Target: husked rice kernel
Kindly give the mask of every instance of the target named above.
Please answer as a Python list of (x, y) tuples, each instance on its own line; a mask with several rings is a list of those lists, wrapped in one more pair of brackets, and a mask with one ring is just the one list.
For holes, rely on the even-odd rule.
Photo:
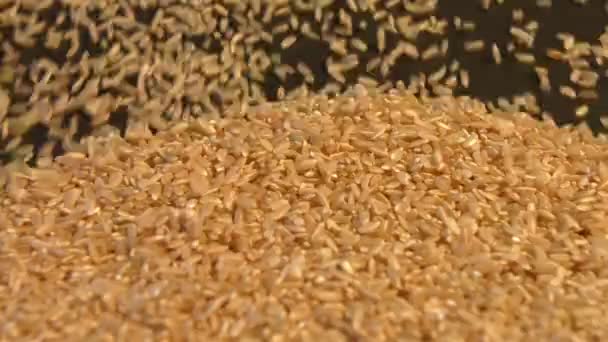
[(577, 97), (577, 93), (576, 92), (572, 87), (566, 86), (560, 86), (560, 93), (565, 96), (570, 98), (573, 99)]
[(589, 111), (589, 107), (586, 105), (582, 105), (578, 107), (577, 106), (576, 112), (576, 116), (579, 117), (583, 117), (587, 115)]
[(282, 40), (281, 44), (280, 44), (282, 49), (287, 49), (290, 47), (296, 42), (297, 38), (295, 35), (291, 35), (289, 36), (288, 36)]
[(468, 41), (464, 43), (464, 47), (465, 51), (470, 52), (477, 52), (483, 50), (483, 49), (485, 45), (484, 41), (480, 40), (476, 40), (472, 41)]
[(500, 50), (496, 44), (497, 43), (493, 43), (492, 46), (492, 56), (494, 61), (497, 65), (502, 63), (502, 58)]
[(470, 83), (470, 79), (468, 71), (461, 69), (459, 72), (460, 81), (463, 87), (465, 88), (469, 88)]
[(532, 64), (535, 62), (535, 58), (534, 55), (527, 53), (515, 53), (515, 58), (521, 63), (528, 64)]

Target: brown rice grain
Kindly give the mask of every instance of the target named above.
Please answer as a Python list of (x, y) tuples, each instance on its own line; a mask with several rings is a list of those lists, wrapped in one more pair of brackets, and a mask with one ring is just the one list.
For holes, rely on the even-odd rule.
[(500, 65), (502, 62), (502, 58), (500, 50), (496, 44), (497, 43), (493, 43), (491, 48), (493, 60), (494, 60), (495, 64)]
[(382, 52), (386, 49), (386, 34), (384, 28), (380, 26), (377, 30), (376, 32), (377, 38), (377, 43), (378, 49), (381, 53)]
[(589, 111), (589, 107), (586, 105), (582, 105), (578, 107), (577, 107), (575, 111), (576, 116), (580, 118), (583, 117), (585, 117), (588, 113)]
[(473, 41), (467, 41), (464, 43), (464, 47), (465, 51), (470, 52), (478, 52), (484, 49), (485, 43), (484, 41), (480, 40), (475, 40)]
[(297, 37), (294, 35), (290, 35), (286, 37), (281, 41), (280, 46), (284, 50), (289, 48), (297, 41)]
[(366, 52), (368, 48), (366, 43), (362, 41), (362, 40), (358, 38), (355, 38), (351, 40), (351, 45), (356, 49), (362, 52)]
[[(529, 318), (541, 323), (534, 333), (543, 340), (555, 336), (554, 312), (569, 311), (588, 318), (578, 324), (562, 323), (580, 339), (604, 338), (593, 322), (604, 316), (596, 307), (605, 301), (589, 302), (581, 281), (599, 291), (606, 285), (598, 276), (608, 244), (602, 234), (588, 237), (577, 233), (586, 228), (601, 232), (607, 202), (602, 192), (608, 182), (608, 166), (603, 162), (605, 143), (580, 129), (568, 131), (518, 113), (487, 115), (481, 104), (471, 99), (449, 97), (449, 88), (433, 87), (439, 98), (422, 99), (408, 95), (402, 82), (398, 89), (352, 88), (347, 96), (305, 95), (305, 87), (290, 93), (287, 100), (249, 109), (248, 119), (192, 120), (138, 138), (100, 137), (87, 140), (94, 157), (75, 152), (47, 163), (44, 169), (24, 172), (0, 170), (4, 253), (19, 262), (2, 263), (12, 295), (0, 300), (4, 307), (27, 307), (18, 320), (8, 317), (13, 337), (48, 336), (51, 317), (65, 328), (51, 336), (87, 336), (100, 320), (128, 338), (184, 338), (183, 325), (193, 339), (295, 339), (326, 338), (347, 340), (354, 336), (378, 336), (381, 342), (404, 336), (439, 336), (433, 327), (418, 323), (418, 317), (436, 317), (450, 327), (449, 339), (482, 338), (488, 328), (497, 340), (523, 340)], [(566, 297), (555, 295), (551, 301), (541, 298), (548, 288), (568, 292), (571, 286), (577, 287)], [(65, 290), (63, 305), (45, 306), (44, 299)], [(531, 101), (527, 93), (501, 105), (510, 109)], [(139, 319), (148, 315), (159, 321), (153, 332)], [(504, 323), (488, 326), (483, 317), (499, 317)], [(586, 269), (572, 261), (576, 255), (587, 257)], [(504, 267), (528, 269), (515, 278)], [(317, 326), (321, 320), (343, 328), (332, 330)], [(409, 301), (399, 296), (407, 291), (417, 291)], [(505, 287), (517, 289), (495, 296), (488, 288), (504, 292)], [(23, 266), (36, 268), (36, 273), (21, 272)], [(38, 282), (40, 273), (55, 281)], [(554, 250), (559, 241), (569, 249)], [(78, 308), (94, 306), (103, 302), (93, 311)], [(445, 311), (457, 307), (456, 317)], [(138, 200), (121, 202), (125, 195)]]
[(510, 29), (511, 34), (516, 40), (518, 42), (525, 45), (526, 47), (530, 48), (533, 46), (534, 42), (534, 36), (522, 29), (514, 26), (513, 25)]
[(460, 81), (462, 85), (465, 89), (468, 89), (470, 84), (470, 79), (468, 71), (462, 69), (459, 71), (459, 75)]
[(568, 86), (563, 86), (562, 84), (559, 89), (561, 94), (569, 98), (574, 99), (577, 97), (577, 93), (576, 92), (572, 87)]

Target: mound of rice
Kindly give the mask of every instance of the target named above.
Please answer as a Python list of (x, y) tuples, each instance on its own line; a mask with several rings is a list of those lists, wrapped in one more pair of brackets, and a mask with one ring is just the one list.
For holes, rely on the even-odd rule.
[(0, 278), (1, 337), (8, 340), (123, 340), (356, 341), (514, 341), (519, 340), (594, 341), (608, 340), (608, 148), (588, 132), (554, 127), (550, 122), (538, 122), (523, 114), (486, 115), (484, 105), (469, 99), (447, 97), (423, 101), (396, 90), (382, 96), (356, 86), (353, 92), (333, 99), (319, 96), (249, 108), (247, 119), (191, 120), (152, 135), (146, 126), (132, 126), (126, 137), (87, 138), (87, 154), (71, 152), (38, 169), (15, 165), (2, 171), (4, 192), (0, 193)]

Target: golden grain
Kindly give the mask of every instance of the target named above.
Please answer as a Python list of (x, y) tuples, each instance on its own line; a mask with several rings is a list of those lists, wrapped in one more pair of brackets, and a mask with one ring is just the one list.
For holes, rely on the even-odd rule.
[(589, 110), (589, 109), (588, 105), (582, 105), (578, 107), (577, 107), (575, 111), (576, 116), (580, 118), (583, 117), (584, 117), (588, 114)]
[(297, 40), (297, 36), (293, 35), (289, 35), (281, 41), (280, 46), (283, 49), (287, 49), (291, 47)]
[(469, 74), (467, 70), (462, 69), (459, 71), (459, 75), (460, 81), (462, 85), (465, 89), (468, 89), (470, 84), (470, 78)]
[(570, 98), (573, 99), (577, 97), (577, 95), (576, 90), (569, 86), (560, 86), (560, 93), (565, 96)]
[[(588, 301), (595, 290), (599, 295), (606, 283), (601, 276), (608, 243), (603, 234), (586, 236), (583, 231), (602, 232), (608, 214), (606, 144), (583, 131), (559, 129), (549, 122), (539, 122), (522, 113), (488, 115), (479, 101), (448, 97), (450, 89), (438, 84), (432, 90), (441, 97), (422, 101), (407, 93), (404, 85), (379, 95), (372, 83), (331, 99), (321, 95), (250, 107), (246, 120), (228, 117), (216, 120), (198, 118), (171, 125), (155, 134), (131, 135), (128, 141), (117, 136), (91, 137), (86, 143), (95, 156), (72, 152), (35, 170), (16, 165), (0, 170), (3, 255), (11, 261), (0, 263), (7, 280), (0, 303), (7, 308), (28, 308), (16, 316), (6, 316), (4, 333), (14, 341), (34, 337), (87, 339), (92, 333), (105, 339), (229, 340), (299, 339), (368, 339), (381, 341), (428, 336), (432, 339), (483, 339), (489, 330), (495, 340), (525, 340), (531, 319), (539, 324), (534, 333), (540, 340), (555, 337), (555, 312), (569, 312), (587, 318), (579, 322), (559, 321), (560, 329), (581, 340), (606, 337), (602, 327), (604, 298)], [(450, 327), (448, 332), (438, 332), (435, 326), (421, 323), (429, 316)], [(511, 103), (499, 101), (506, 108), (532, 100), (523, 95)], [(512, 271), (520, 268), (527, 270), (514, 278)], [(62, 300), (46, 304), (60, 293)]]
[[(52, 23), (43, 22), (37, 13), (54, 5), (54, 1), (21, 1), (0, 16), (12, 37), (3, 36), (0, 99), (1, 141), (17, 159), (0, 170), (0, 272), (3, 276), (0, 305), (6, 309), (2, 335), (7, 340), (321, 340), (549, 340), (604, 340), (603, 260), (608, 256), (605, 232), (608, 173), (604, 140), (594, 138), (583, 125), (568, 131), (514, 112), (521, 109), (540, 118), (542, 110), (533, 94), (525, 93), (487, 105), (497, 115), (489, 116), (479, 101), (450, 97), (459, 84), (468, 89), (471, 77), (455, 60), (427, 74), (412, 75), (410, 84), (377, 79), (390, 79), (402, 60), (428, 60), (449, 54), (445, 20), (437, 14), (438, 1), (385, 1), (347, 0), (345, 8), (334, 10), (334, 0), (168, 1), (66, 2)], [(560, 34), (565, 51), (549, 50), (546, 55), (571, 67), (571, 81), (579, 87), (578, 98), (587, 102), (598, 99), (599, 74), (591, 70), (606, 60), (607, 35), (597, 45), (576, 41), (572, 34)], [(309, 66), (300, 61), (288, 66), (282, 53), (267, 53), (267, 44), (290, 50), (304, 37), (331, 47), (325, 67), (332, 78), (314, 97), (307, 86), (319, 81)], [(34, 154), (22, 135), (41, 122), (69, 153), (53, 161), (53, 140), (40, 149), (36, 169), (25, 164)], [(67, 45), (67, 61), (57, 64), (36, 56), (30, 66), (16, 65), (25, 47), (33, 48), (38, 39), (48, 50)], [(513, 17), (522, 28), (510, 29), (518, 48), (531, 47), (540, 25), (517, 10)], [(354, 16), (368, 13), (375, 20), (378, 55), (367, 59), (370, 43), (354, 33), (374, 26)], [(106, 122), (120, 105), (129, 113), (125, 139)], [(264, 88), (268, 71), (280, 78), (276, 96), (282, 103), (266, 103)], [(73, 141), (82, 120), (72, 112), (84, 113), (92, 127), (91, 137)], [(549, 69), (535, 67), (542, 91), (550, 91)], [(89, 54), (82, 33), (105, 51), (103, 55)], [(475, 22), (454, 18), (456, 29), (475, 31)], [(286, 89), (285, 81), (297, 71), (304, 83)], [(140, 22), (139, 12), (158, 7), (150, 23)], [(484, 41), (467, 41), (465, 51), (483, 51)], [(424, 49), (413, 43), (427, 33), (435, 39)], [(517, 51), (515, 58), (532, 65), (535, 56)], [(575, 110), (582, 123), (590, 111), (586, 103)], [(492, 43), (492, 58), (500, 65), (502, 52)], [(563, 85), (561, 93), (576, 99), (576, 90)], [(504, 1), (481, 0), (485, 10)], [(76, 20), (81, 29), (57, 29)], [(505, 51), (514, 52), (517, 46), (510, 42)], [(363, 62), (369, 76), (357, 70)], [(538, 6), (550, 6), (550, 1), (537, 1)], [(192, 37), (207, 37), (194, 44)], [(217, 41), (221, 51), (211, 52)]]
[(502, 56), (500, 50), (495, 42), (494, 44), (493, 42), (491, 50), (493, 59), (495, 63), (496, 64), (498, 65), (502, 63)]
[(464, 50), (468, 52), (478, 52), (484, 49), (486, 43), (482, 40), (475, 40), (473, 41), (466, 41), (464, 44)]
[(525, 45), (526, 47), (530, 48), (533, 46), (534, 42), (534, 36), (532, 35), (528, 32), (520, 28), (513, 26), (509, 29), (511, 34), (516, 40), (518, 42)]
[(514, 56), (518, 62), (525, 64), (531, 65), (535, 63), (536, 60), (534, 55), (530, 53), (517, 52), (519, 53), (515, 53)]

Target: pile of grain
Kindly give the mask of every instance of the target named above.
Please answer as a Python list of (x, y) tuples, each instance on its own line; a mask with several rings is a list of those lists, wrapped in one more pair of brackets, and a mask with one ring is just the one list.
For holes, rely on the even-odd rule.
[[(539, 83), (517, 85), (517, 95), (508, 89), (486, 100), (491, 111), (524, 111), (537, 116), (555, 111), (547, 107), (547, 100), (537, 96), (566, 97), (567, 106), (561, 106), (557, 115), (564, 118), (571, 114), (571, 122), (595, 122), (596, 131), (606, 133), (608, 124), (598, 93), (608, 76), (608, 28), (584, 39), (573, 33), (560, 32), (544, 46), (536, 44), (544, 36), (537, 10), (515, 9), (502, 20), (490, 20), (492, 27), (447, 13), (448, 0), (386, 0), (314, 0), (122, 0), (0, 1), (0, 160), (42, 160), (42, 165), (62, 150), (83, 153), (86, 148), (80, 141), (83, 136), (105, 136), (131, 125), (148, 124), (154, 129), (164, 130), (171, 122), (202, 117), (217, 118), (227, 111), (245, 110), (248, 103), (308, 92), (339, 93), (357, 82), (387, 90), (401, 81), (421, 97), (474, 93), (487, 86), (489, 69), (467, 70), (474, 65), (487, 65), (489, 58), (515, 78), (514, 70), (522, 70), (526, 81), (535, 73)], [(482, 0), (479, 10), (485, 9), (491, 17), (496, 15), (493, 9), (508, 6), (501, 1)], [(567, 69), (568, 76), (561, 80), (556, 70)], [(551, 1), (537, 1), (539, 7), (551, 7)], [(488, 36), (482, 33), (497, 28), (498, 32)], [(505, 77), (499, 77), (495, 83), (502, 83)], [(560, 29), (567, 30), (567, 20)]]
[(104, 340), (109, 337), (137, 340), (346, 341), (409, 341), (413, 340), (486, 341), (546, 340), (587, 341), (608, 339), (608, 169), (606, 144), (583, 131), (558, 129), (549, 122), (537, 122), (522, 114), (487, 115), (482, 104), (468, 99), (443, 98), (421, 101), (399, 90), (378, 96), (358, 85), (351, 93), (331, 100), (320, 96), (250, 108), (246, 119), (190, 120), (153, 136), (145, 126), (132, 127), (124, 140), (118, 136), (87, 139), (87, 154), (68, 153), (46, 167), (3, 170), (2, 179), (6, 191), (0, 194), (0, 275), (1, 337), (10, 340)]

